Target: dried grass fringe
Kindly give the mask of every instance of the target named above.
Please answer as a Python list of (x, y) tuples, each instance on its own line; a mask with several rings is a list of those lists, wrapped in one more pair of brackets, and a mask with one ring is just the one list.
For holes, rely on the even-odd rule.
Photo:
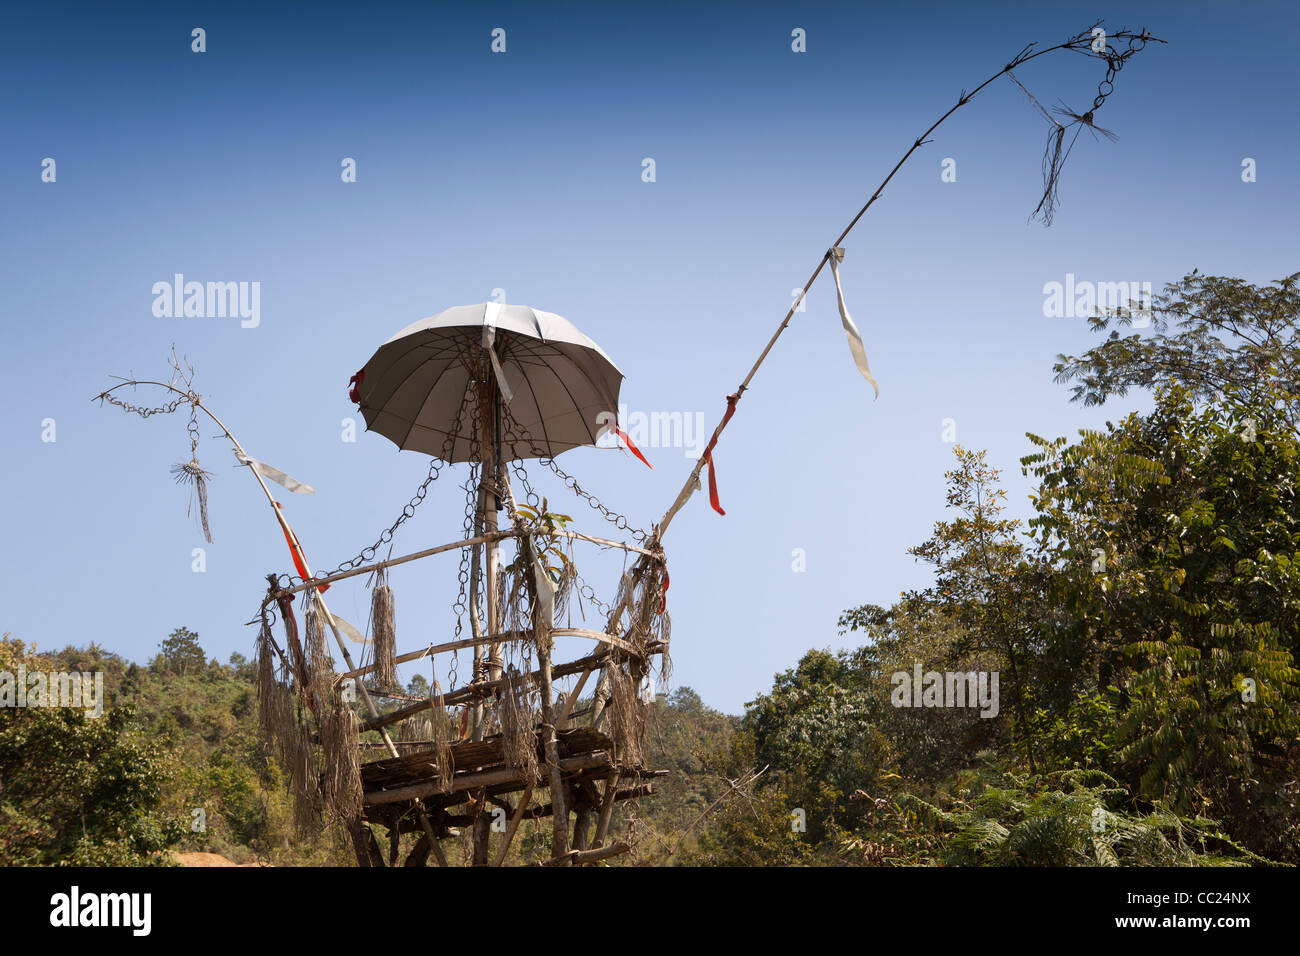
[(372, 592), (371, 613), (375, 671), (375, 679), (379, 687), (386, 690), (399, 689), (395, 659), (397, 654), (396, 646), (394, 597), (384, 568), (376, 572)]
[(443, 691), (435, 674), (432, 680), (430, 696), (434, 704), (430, 714), (429, 728), (436, 757), (436, 765), (440, 782), (444, 790), (449, 789), (455, 768), (452, 755), (451, 722), (445, 708)]
[(643, 705), (638, 696), (636, 683), (621, 665), (614, 665), (610, 669), (608, 713), (610, 724), (610, 736), (614, 742), (617, 757), (619, 761), (637, 766), (644, 764), (644, 742), (645, 726)]
[(305, 615), (309, 673), (308, 696), (315, 708), (323, 769), (318, 785), (322, 806), (345, 820), (361, 815), (363, 795), (359, 766), (359, 739), (358, 722), (354, 713), (334, 689), (334, 662), (326, 649), (323, 620), (318, 603), (313, 598)]
[(315, 825), (320, 807), (320, 796), (317, 772), (308, 734), (299, 719), (299, 708), (290, 687), (277, 676), (269, 626), (264, 620), (257, 647), (259, 723), (265, 739), (271, 746), (287, 778), (288, 788), (293, 801), (293, 815), (295, 830), (300, 834), (310, 831)]
[(507, 674), (508, 681), (499, 696), (499, 713), (502, 732), (503, 754), (508, 764), (528, 780), (536, 779), (538, 768), (538, 745), (528, 680), (512, 665)]

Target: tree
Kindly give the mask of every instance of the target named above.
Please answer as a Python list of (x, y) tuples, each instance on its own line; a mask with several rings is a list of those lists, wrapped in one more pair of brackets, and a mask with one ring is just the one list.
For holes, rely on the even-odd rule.
[[(113, 707), (96, 719), (81, 709), (57, 707), (9, 707), (0, 723), (0, 862), (9, 865), (156, 865), (166, 862), (161, 852), (180, 839), (180, 825), (159, 812), (166, 771), (165, 755), (157, 742), (141, 732), (131, 708)], [(53, 670), (54, 659), (32, 655), (21, 641), (0, 640), (0, 669), (10, 669), (23, 662), (30, 672)]]
[(1004, 743), (1006, 721), (981, 717), (978, 710), (967, 707), (902, 707), (894, 705), (895, 675), (912, 676), (914, 665), (921, 662), (924, 671), (989, 673), (998, 669), (1003, 655), (996, 649), (974, 647), (967, 633), (941, 610), (915, 601), (905, 601), (888, 610), (866, 605), (846, 611), (840, 620), (841, 631), (862, 631), (869, 643), (855, 653), (854, 660), (866, 670), (872, 695), (878, 702), (876, 724), (889, 742), (895, 769), (909, 780), (937, 783), (957, 770), (970, 766), (980, 752)]
[(848, 799), (859, 788), (875, 789), (889, 762), (889, 745), (877, 727), (883, 702), (875, 695), (870, 672), (861, 652), (835, 654), (816, 650), (807, 652), (795, 668), (778, 675), (770, 692), (749, 703), (741, 723), (742, 735), (749, 737), (753, 768), (772, 767), (774, 771), (764, 779), (764, 787), (779, 782), (791, 801), (785, 808), (786, 816), (795, 809), (804, 810), (810, 840), (819, 841), (832, 821), (854, 822), (861, 810)]
[(1283, 785), (1290, 771), (1280, 756), (1300, 732), (1300, 670), (1295, 669), (1295, 635), (1300, 632), (1300, 445), (1281, 398), (1230, 391), (1216, 404), (1197, 406), (1186, 388), (1160, 389), (1154, 414), (1129, 416), (1104, 432), (1084, 432), (1075, 444), (1032, 437), (1040, 450), (1023, 461), (1040, 482), (1032, 528), (1039, 558), (1054, 570), (1052, 598), (1066, 609), (1065, 624), (1054, 624), (1046, 643), (1071, 663), (1077, 693), (1109, 693), (1118, 710), (1118, 759), (1143, 797), (1199, 812), (1206, 803), (1228, 819), (1241, 821), (1268, 791)]
[(1095, 331), (1111, 331), (1106, 341), (1079, 357), (1059, 355), (1055, 370), (1058, 382), (1074, 382), (1073, 399), (1088, 405), (1103, 404), (1112, 395), (1124, 396), (1130, 387), (1183, 386), (1195, 400), (1208, 400), (1232, 388), (1249, 401), (1269, 401), (1281, 394), (1285, 419), (1294, 427), (1300, 423), (1300, 272), (1260, 288), (1238, 279), (1204, 275), (1194, 271), (1156, 297), (1152, 310), (1153, 335), (1121, 335), (1118, 329), (1132, 326), (1135, 312), (1124, 307), (1088, 320)]
[(201, 671), (206, 667), (207, 661), (205, 653), (198, 642), (198, 634), (182, 627), (173, 631), (160, 645), (160, 655), (162, 666), (180, 676)]
[(1032, 604), (1021, 569), (1023, 547), (1017, 535), (1020, 522), (1002, 517), (1006, 492), (999, 487), (999, 471), (988, 465), (985, 451), (969, 451), (958, 445), (953, 449), (958, 466), (944, 474), (948, 482), (947, 507), (957, 513), (956, 519), (936, 522), (931, 538), (908, 552), (935, 568), (935, 583), (930, 589), (905, 596), (904, 605), (933, 608), (946, 615), (968, 635), (974, 649), (998, 651), (1009, 672), (1008, 686), (1012, 697), (1012, 726), (1033, 770), (1035, 763), (1035, 744), (1024, 668), (1033, 651), (1027, 622), (1033, 619)]

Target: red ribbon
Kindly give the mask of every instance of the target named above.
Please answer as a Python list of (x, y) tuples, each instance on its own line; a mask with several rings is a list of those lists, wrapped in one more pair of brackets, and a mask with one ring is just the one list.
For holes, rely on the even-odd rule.
[(364, 368), (352, 376), (349, 382), (350, 387), (349, 394), (350, 400), (356, 404), (360, 405), (359, 389), (364, 380)]
[(663, 582), (661, 594), (661, 603), (657, 613), (662, 615), (666, 609), (666, 596), (670, 582), (669, 575), (665, 567), (663, 577)]
[[(306, 581), (311, 579), (311, 575), (307, 572), (300, 545), (290, 531), (286, 523), (282, 520), (281, 527), (290, 551), (292, 560), (299, 577)], [(329, 584), (318, 585), (318, 591), (322, 593), (330, 588)], [(278, 510), (282, 507), (278, 502), (273, 502)]]
[(633, 454), (643, 462), (648, 467), (653, 469), (653, 465), (649, 462), (633, 442), (629, 436), (616, 423), (611, 425), (612, 430), (616, 436), (624, 440)]
[(734, 414), (740, 395), (738, 391), (727, 396), (727, 410), (722, 421), (714, 433), (707, 447), (701, 456), (709, 471), (709, 490), (711, 507), (718, 513), (725, 516), (726, 512), (722, 509), (718, 495), (716, 482), (715, 467), (712, 457), (712, 452), (717, 442), (720, 433)]
[(705, 461), (708, 468), (708, 479), (710, 503), (713, 509), (719, 514), (725, 516), (726, 513), (721, 506), (716, 483), (716, 468), (713, 462), (711, 452), (705, 456)]

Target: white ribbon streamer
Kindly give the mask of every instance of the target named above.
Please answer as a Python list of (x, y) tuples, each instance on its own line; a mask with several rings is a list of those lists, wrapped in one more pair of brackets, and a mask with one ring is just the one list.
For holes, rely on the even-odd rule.
[(856, 366), (863, 376), (872, 386), (877, 400), (879, 393), (879, 387), (871, 372), (865, 351), (863, 340), (847, 309), (842, 290), (836, 254), (832, 252), (829, 258), (837, 293), (838, 306), (843, 325)]
[(236, 452), (236, 457), (239, 462), (254, 469), (265, 477), (280, 485), (292, 493), (313, 494), (315, 490), (313, 486), (303, 483), (274, 467), (245, 455)]
[(336, 614), (330, 613), (335, 623), (343, 635), (355, 643), (365, 645), (371, 643), (371, 640), (367, 638), (353, 625)]
[(530, 543), (534, 554), (533, 567), (536, 588), (543, 618), (547, 622), (553, 621), (554, 615), (554, 600), (556, 589), (541, 559), (541, 554), (537, 549), (535, 539), (530, 538)]
[(496, 327), (494, 323), (500, 310), (500, 303), (486, 303), (485, 320), (483, 330), (483, 347), (488, 351), (499, 388), (506, 402), (511, 403), (513, 396), (512, 392), (506, 381), (503, 369), (494, 348)]

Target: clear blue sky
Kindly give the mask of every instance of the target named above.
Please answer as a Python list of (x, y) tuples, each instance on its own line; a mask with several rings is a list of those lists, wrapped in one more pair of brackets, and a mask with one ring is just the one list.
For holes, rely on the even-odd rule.
[[(1059, 436), (1141, 405), (1139, 395), (1101, 411), (1074, 407), (1050, 374), (1054, 354), (1088, 347), (1084, 321), (1043, 317), (1043, 284), (1066, 279), (1168, 283), (1194, 268), (1263, 283), (1296, 270), (1298, 10), (1294, 3), (1022, 4), (465, 5), (47, 5), (6, 9), (0, 40), (4, 133), (0, 156), (0, 257), (3, 293), (0, 629), (49, 649), (92, 640), (142, 661), (174, 627), (190, 626), (212, 654), (250, 653), (264, 573), (289, 567), (283, 541), (254, 483), (207, 426), (199, 457), (215, 472), (206, 574), (189, 570), (201, 537), (167, 468), (189, 456), (183, 416), (139, 420), (88, 401), (117, 375), (162, 376), (172, 342), (198, 366), (198, 387), (252, 453), (317, 486), (315, 497), (280, 495), (314, 565), (331, 567), (372, 541), (403, 506), (427, 465), (374, 434), (341, 442), (348, 378), (393, 332), (421, 317), (492, 295), (563, 314), (601, 344), (627, 374), (622, 398), (633, 410), (704, 412), (710, 428), (818, 258), (918, 132), (1031, 40), (1054, 44), (1100, 17), (1166, 38), (1129, 63), (1098, 120), (1121, 136), (1117, 145), (1082, 137), (1064, 173), (1061, 210), (1051, 230), (1025, 220), (1037, 201), (1044, 125), (1021, 92), (1003, 79), (954, 116), (900, 174), (846, 243), (844, 289), (883, 392), (877, 403), (853, 367), (825, 275), (761, 372), (716, 451), (725, 519), (698, 495), (668, 534), (676, 677), (734, 713), (810, 647), (845, 646), (834, 625), (842, 609), (927, 583), (926, 571), (905, 554), (943, 513), (944, 420), (1005, 470), (1014, 512), (1025, 515), (1024, 432)], [(616, 452), (576, 449), (559, 462), (638, 525), (658, 520), (692, 466), (681, 449), (647, 448), (654, 472)], [(154, 317), (152, 285), (179, 272), (190, 279), (261, 282), (261, 324)], [(395, 571), (401, 648), (449, 638), (456, 563), (452, 557)], [(1065, 52), (1036, 60), (1018, 75), (1046, 103), (1089, 104), (1103, 72), (1096, 61)], [(400, 553), (456, 539), (461, 521), (463, 468), (452, 470), (396, 542)], [(364, 625), (367, 593), (342, 584), (329, 593), (338, 612)], [(595, 560), (588, 577), (609, 595), (619, 563)], [(582, 529), (605, 534), (599, 518), (575, 501)], [(340, 182), (342, 158), (357, 159), (358, 182)], [(194, 26), (207, 29), (207, 53), (189, 51)], [(507, 53), (489, 51), (494, 27), (507, 30)], [(1258, 182), (1241, 182), (1242, 158), (1257, 160)], [(957, 182), (939, 181), (943, 158), (956, 159)], [(807, 30), (807, 53), (791, 52), (793, 28)], [(43, 158), (57, 160), (57, 182), (41, 182)], [(657, 182), (642, 182), (642, 158), (655, 159)], [(806, 550), (807, 572), (791, 571), (794, 548)], [(45, 418), (56, 420), (56, 442), (41, 442)], [(558, 506), (565, 494), (531, 468)]]

